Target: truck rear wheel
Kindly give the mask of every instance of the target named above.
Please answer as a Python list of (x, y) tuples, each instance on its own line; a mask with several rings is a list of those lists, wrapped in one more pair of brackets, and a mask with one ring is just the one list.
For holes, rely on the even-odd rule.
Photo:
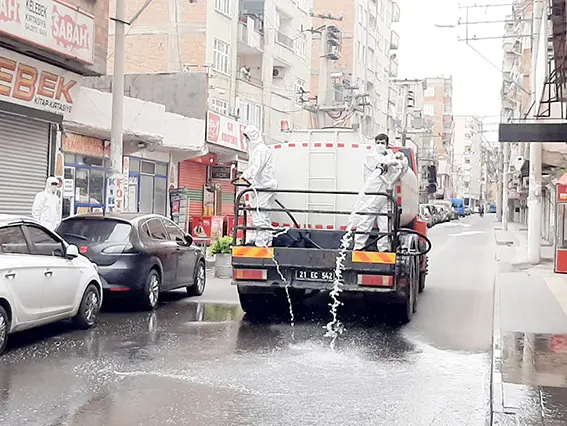
[(402, 304), (398, 306), (399, 321), (403, 324), (407, 324), (412, 320), (414, 312), (416, 312), (417, 306), (417, 300), (419, 269), (416, 260), (412, 257), (409, 262), (409, 266), (408, 283), (407, 281), (408, 289), (406, 298)]
[(280, 315), (283, 311), (282, 307), (285, 306), (283, 302), (287, 302), (286, 296), (279, 291), (272, 291), (268, 292), (264, 291), (254, 291), (254, 289), (248, 288), (245, 290), (238, 287), (239, 298), (241, 307), (243, 311), (252, 317), (261, 318)]

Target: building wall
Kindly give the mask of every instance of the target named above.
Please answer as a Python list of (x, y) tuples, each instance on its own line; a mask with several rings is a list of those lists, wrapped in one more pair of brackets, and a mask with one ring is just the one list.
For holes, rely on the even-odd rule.
[[(126, 96), (132, 97), (165, 105), (168, 112), (179, 114), (188, 117), (204, 119), (208, 108), (207, 97), (208, 76), (204, 73), (171, 73), (169, 74), (126, 74), (125, 79), (125, 92)], [(82, 85), (106, 92), (110, 92), (112, 85), (112, 76), (103, 76), (105, 77), (85, 78)]]
[[(480, 120), (473, 116), (455, 116), (454, 119), (455, 124), (454, 129), (453, 154), (454, 161), (453, 176), (454, 185), (457, 196), (474, 200), (480, 200), (481, 183), (482, 175), (481, 152), (482, 130)], [(476, 205), (476, 201), (469, 205)]]

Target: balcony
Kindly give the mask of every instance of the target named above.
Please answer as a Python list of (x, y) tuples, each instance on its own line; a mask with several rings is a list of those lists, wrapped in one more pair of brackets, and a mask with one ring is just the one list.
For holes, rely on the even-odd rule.
[(396, 23), (400, 22), (400, 8), (398, 4), (394, 1), (392, 3), (392, 23)]
[(391, 31), (390, 49), (395, 50), (397, 50), (399, 47), (399, 36), (395, 31)]
[(275, 31), (274, 36), (274, 54), (275, 66), (290, 66), (294, 63), (295, 59), (294, 44), (294, 39), (280, 31)]
[(249, 16), (243, 16), (239, 22), (238, 33), (238, 47), (241, 52), (247, 55), (261, 54), (263, 52), (264, 46), (263, 26), (262, 22)]
[(260, 102), (262, 101), (263, 91), (263, 82), (261, 79), (249, 76), (239, 75), (236, 80), (236, 88), (237, 96), (254, 100)]
[(390, 59), (390, 65), (389, 72), (389, 76), (394, 78), (398, 76), (398, 63), (397, 59), (393, 58), (395, 59)]

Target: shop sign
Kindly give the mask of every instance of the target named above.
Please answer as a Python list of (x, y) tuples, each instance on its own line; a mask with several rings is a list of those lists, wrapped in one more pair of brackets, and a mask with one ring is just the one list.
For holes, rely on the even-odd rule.
[(248, 147), (245, 139), (243, 133), (245, 126), (237, 121), (210, 111), (207, 113), (207, 142), (219, 145), (241, 151), (246, 152)]
[[(71, 113), (80, 90), (81, 77), (79, 75), (0, 47), (0, 101), (5, 101), (31, 108), (66, 116)], [(8, 0), (0, 0), (2, 2)]]
[(557, 186), (557, 201), (563, 202), (567, 202), (567, 185), (559, 184)]
[(92, 157), (101, 158), (110, 158), (110, 143), (97, 138), (91, 137), (70, 133), (66, 133), (63, 138), (63, 144), (62, 149), (64, 152), (71, 153), (80, 154)]
[(69, 5), (59, 0), (0, 0), (0, 33), (10, 36), (43, 49), (57, 53), (67, 57), (79, 60), (88, 64), (93, 64), (94, 52), (94, 17), (74, 6)]
[(212, 179), (224, 180), (228, 180), (232, 178), (232, 167), (230, 166), (210, 166), (211, 178)]

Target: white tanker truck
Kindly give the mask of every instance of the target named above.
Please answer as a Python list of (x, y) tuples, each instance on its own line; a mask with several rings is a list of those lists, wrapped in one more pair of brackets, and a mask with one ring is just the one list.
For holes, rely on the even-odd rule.
[[(332, 290), (335, 277), (336, 261), (343, 236), (360, 190), (363, 186), (364, 163), (368, 149), (372, 148), (373, 141), (362, 136), (352, 128), (293, 130), (289, 142), (271, 146), (279, 187), (275, 192), (278, 205), (269, 209), (275, 237), (271, 248), (264, 248), (235, 245), (232, 250), (233, 284), (237, 285), (241, 304), (244, 311), (253, 316), (278, 311), (289, 303), (284, 288), (288, 287), (293, 304), (301, 301), (308, 291)], [(427, 271), (427, 253), (431, 246), (426, 237), (427, 225), (418, 218), (419, 200), (418, 167), (415, 154), (410, 147), (391, 147), (395, 151), (401, 151), (408, 158), (409, 170), (402, 178), (390, 183), (388, 192), (379, 194), (389, 199), (388, 230), (371, 230), (367, 247), (361, 251), (353, 251), (350, 245), (343, 267), (342, 280), (343, 291), (362, 293), (371, 301), (398, 303), (401, 322), (410, 322), (417, 305), (417, 294), (424, 290)], [(235, 211), (234, 239), (246, 232), (255, 229), (249, 221), (250, 207), (246, 205), (247, 195), (253, 191), (245, 188), (238, 194)], [(376, 241), (389, 237), (390, 249), (386, 252), (377, 252)]]

